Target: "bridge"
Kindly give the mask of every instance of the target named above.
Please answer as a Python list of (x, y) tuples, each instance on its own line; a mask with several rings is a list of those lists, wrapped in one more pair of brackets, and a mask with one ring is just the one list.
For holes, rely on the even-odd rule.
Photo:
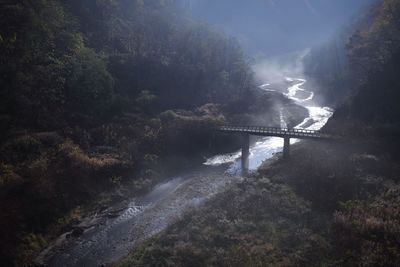
[(329, 135), (320, 131), (290, 128), (267, 127), (259, 126), (220, 126), (217, 130), (221, 132), (235, 134), (242, 134), (242, 169), (247, 172), (249, 164), (250, 135), (260, 136), (279, 137), (284, 139), (283, 155), (284, 159), (289, 159), (290, 155), (290, 138), (303, 139), (316, 139), (320, 140), (333, 138)]

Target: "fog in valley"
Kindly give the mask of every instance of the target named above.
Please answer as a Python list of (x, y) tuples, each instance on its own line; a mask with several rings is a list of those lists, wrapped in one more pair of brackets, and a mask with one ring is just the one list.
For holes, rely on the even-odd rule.
[(255, 57), (274, 57), (278, 55), (283, 55), (308, 49), (314, 46), (327, 41), (343, 27), (347, 26), (360, 16), (360, 12), (365, 12), (374, 0), (354, 0), (350, 1), (342, 0), (333, 1), (325, 0), (254, 0), (250, 1), (230, 0), (194, 0), (189, 1), (193, 15), (197, 18), (208, 23), (238, 39), (247, 53)]

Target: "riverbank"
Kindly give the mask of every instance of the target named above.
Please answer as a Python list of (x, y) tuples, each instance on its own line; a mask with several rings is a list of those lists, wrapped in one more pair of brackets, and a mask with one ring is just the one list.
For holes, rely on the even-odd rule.
[[(134, 200), (126, 202), (126, 199), (141, 199), (136, 196), (141, 194), (136, 194), (134, 198), (130, 197), (126, 194), (121, 194), (121, 192), (127, 192), (127, 190), (118, 190), (120, 195), (117, 197), (121, 202), (116, 205), (111, 205), (111, 208), (105, 207), (103, 202), (99, 210), (96, 205), (87, 211), (86, 212), (86, 216), (81, 216), (80, 220), (76, 221), (74, 225), (70, 225), (68, 231), (66, 231), (42, 253), (36, 262), (50, 262), (55, 263), (50, 259), (55, 258), (62, 258), (63, 252), (61, 252), (69, 247), (70, 249), (88, 239), (87, 233), (91, 236), (91, 232), (98, 233), (102, 231), (102, 225), (111, 223), (119, 220), (126, 215), (123, 213), (130, 209), (130, 203)], [(205, 191), (201, 191), (200, 196), (203, 198), (214, 194), (215, 190), (222, 190), (224, 183), (219, 184), (215, 181), (221, 178), (221, 174), (223, 170), (217, 172), (218, 168), (211, 168), (211, 169), (198, 172), (185, 182), (192, 187), (201, 188), (207, 188)], [(286, 103), (283, 108), (287, 108), (286, 116), (290, 116), (290, 114), (297, 114), (289, 119), (297, 124), (306, 118), (301, 114), (308, 115), (305, 110), (300, 107), (298, 107), (291, 101), (279, 96), (279, 99), (272, 100), (277, 103), (274, 107), (274, 109), (268, 109), (278, 118), (274, 121), (280, 121), (280, 116), (282, 108), (276, 109), (280, 101)], [(212, 176), (205, 174), (210, 171), (219, 173), (212, 182), (208, 182), (204, 181), (204, 176), (208, 177), (212, 177)], [(269, 99), (272, 97), (267, 93), (263, 93), (261, 100)], [(96, 240), (99, 246), (106, 245), (108, 243), (103, 240)], [(266, 112), (265, 105), (257, 108), (259, 112), (263, 113)], [(129, 245), (129, 242), (119, 240), (122, 246)], [(196, 185), (196, 180), (200, 179), (204, 183)], [(191, 199), (197, 198), (191, 193), (187, 196)], [(171, 216), (179, 216), (179, 212), (174, 211)], [(160, 182), (159, 186), (153, 187), (153, 191), (163, 184), (165, 182)], [(156, 201), (150, 205), (158, 205), (163, 204)], [(168, 224), (164, 225), (157, 229), (163, 230)], [(190, 165), (186, 164), (186, 169), (194, 168)], [(180, 173), (185, 173), (184, 170), (180, 167)], [(99, 253), (98, 247), (97, 249), (96, 247), (94, 253)], [(222, 180), (230, 180), (234, 177), (230, 177)], [(115, 224), (116, 228), (120, 228), (120, 224)], [(136, 219), (131, 217), (136, 214), (130, 214), (133, 215), (127, 220)], [(188, 201), (180, 201), (181, 205)], [(87, 264), (92, 264), (94, 259), (92, 256), (92, 262)], [(168, 166), (174, 166), (176, 165), (165, 164)], [(71, 258), (66, 261), (71, 263)], [(198, 161), (193, 159), (192, 163)], [(78, 258), (75, 260), (79, 260), (79, 256), (75, 254)], [(146, 196), (148, 194), (142, 194), (142, 196)], [(303, 112), (295, 112), (300, 110)], [(258, 114), (254, 110), (254, 114)], [(212, 187), (208, 187), (208, 183)], [(146, 207), (151, 203), (147, 203)], [(147, 211), (143, 213), (146, 215)], [(179, 169), (174, 167), (175, 170)], [(168, 184), (168, 178), (166, 182)], [(157, 216), (161, 216), (159, 213)]]
[[(273, 169), (284, 169), (288, 163), (280, 160), (279, 152), (282, 148), (282, 141), (278, 138), (263, 138), (252, 146), (250, 159), (252, 168), (259, 171), (235, 183), (204, 206), (191, 212), (183, 219), (155, 238), (134, 249), (133, 253), (122, 262), (122, 266), (163, 265), (190, 265), (196, 266), (213, 265), (232, 266), (253, 265), (260, 261), (272, 265), (278, 264), (283, 259), (282, 265), (289, 264), (289, 258), (284, 255), (283, 251), (288, 249), (281, 245), (281, 251), (273, 251), (281, 243), (287, 243), (293, 238), (302, 239), (293, 233), (299, 223), (305, 223), (309, 217), (311, 207), (307, 201), (297, 194), (289, 184), (272, 182), (269, 174), (260, 174), (266, 167)], [(316, 130), (322, 128), (332, 114), (331, 109), (310, 105), (304, 107), (309, 111), (307, 117), (302, 121), (294, 125), (287, 123), (280, 112), (281, 125)], [(281, 92), (298, 103), (310, 104), (314, 96), (313, 92), (303, 88), (306, 80), (287, 78), (280, 84), (286, 86), (287, 92)], [(235, 161), (235, 155), (221, 155), (208, 160), (208, 164), (215, 165), (232, 162), (227, 172), (238, 174), (241, 167)], [(265, 251), (270, 251), (282, 255), (276, 258), (266, 259)], [(304, 244), (299, 241), (293, 247), (294, 254)], [(268, 89), (269, 85), (263, 85), (262, 89), (278, 94), (277, 90)], [(266, 159), (273, 159), (261, 163)]]
[(338, 143), (305, 141), (293, 146), (292, 159), (288, 162), (283, 162), (278, 158), (265, 162), (255, 174), (234, 184), (203, 207), (195, 209), (176, 224), (170, 227), (164, 232), (135, 249), (128, 257), (115, 266), (144, 266), (148, 265), (169, 266), (242, 266), (246, 265), (301, 266), (353, 266), (362, 260), (369, 266), (396, 266), (398, 262), (398, 249), (395, 237), (398, 230), (387, 226), (399, 225), (397, 208), (391, 203), (397, 199), (399, 165), (394, 161), (386, 160), (383, 151), (379, 152), (377, 145), (364, 140), (357, 142), (346, 142)]
[[(104, 192), (92, 202), (84, 205), (80, 205), (69, 212), (62, 220), (58, 220), (57, 224), (50, 226), (47, 234), (41, 236), (43, 242), (39, 244), (34, 239), (31, 247), (42, 247), (45, 243), (47, 248), (36, 261), (41, 262), (52, 257), (62, 249), (79, 240), (82, 235), (106, 223), (122, 216), (129, 206), (126, 200), (145, 195), (158, 183), (162, 184), (166, 177), (172, 177), (179, 173), (184, 173), (188, 170), (193, 170), (204, 161), (204, 156), (209, 155), (216, 150), (231, 151), (239, 148), (239, 142), (231, 137), (212, 137), (207, 131), (208, 126), (201, 121), (210, 120), (208, 116), (218, 117), (220, 113), (208, 107), (206, 111), (202, 111), (204, 115), (179, 111), (166, 115), (162, 115), (162, 119), (169, 124), (169, 131), (173, 130), (175, 136), (173, 140), (179, 141), (178, 148), (188, 149), (188, 146), (183, 146), (189, 136), (191, 142), (197, 146), (203, 143), (213, 141), (208, 146), (213, 149), (203, 150), (207, 145), (203, 145), (201, 152), (190, 157), (185, 156), (185, 151), (173, 149), (167, 153), (181, 155), (175, 159), (165, 156), (146, 168), (153, 170), (141, 179), (123, 178), (115, 182), (115, 188), (108, 192)], [(250, 115), (257, 117), (263, 117), (264, 113), (269, 115), (262, 119), (266, 120), (275, 116), (271, 123), (280, 121), (280, 116), (282, 109), (286, 110), (285, 117), (296, 123), (302, 121), (307, 114), (306, 110), (277, 94), (263, 93), (258, 96), (259, 101), (253, 105)], [(246, 119), (250, 124), (247, 114), (242, 114), (242, 120)], [(226, 119), (230, 121), (238, 116), (231, 116)], [(262, 105), (262, 103), (272, 103), (276, 105)], [(36, 250), (30, 250), (32, 255)], [(168, 147), (174, 147), (173, 143)], [(212, 143), (218, 142), (216, 146)], [(201, 130), (196, 133), (196, 129)]]
[[(343, 124), (339, 113), (329, 121), (324, 130), (349, 137), (334, 141), (303, 141), (292, 146), (291, 161), (282, 161), (279, 156), (263, 163), (256, 173), (234, 184), (203, 207), (191, 211), (185, 218), (162, 233), (133, 250), (129, 256), (115, 265), (124, 267), (149, 265), (170, 266), (305, 266), (354, 266), (362, 262), (367, 266), (398, 266), (400, 261), (400, 251), (398, 247), (398, 229), (400, 214), (398, 209), (399, 185), (398, 174), (400, 170), (397, 153), (393, 153), (387, 146), (387, 139), (381, 137), (381, 130), (359, 125), (354, 121)], [(350, 131), (356, 127), (358, 131)]]

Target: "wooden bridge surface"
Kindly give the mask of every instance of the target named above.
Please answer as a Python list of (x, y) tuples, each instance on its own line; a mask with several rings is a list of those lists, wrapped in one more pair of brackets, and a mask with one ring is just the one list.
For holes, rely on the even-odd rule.
[(330, 138), (330, 136), (319, 131), (308, 130), (302, 129), (270, 127), (256, 126), (220, 126), (218, 129), (219, 131), (227, 133), (231, 133), (246, 134), (260, 136), (266, 136), (286, 138), (311, 139), (326, 139)]

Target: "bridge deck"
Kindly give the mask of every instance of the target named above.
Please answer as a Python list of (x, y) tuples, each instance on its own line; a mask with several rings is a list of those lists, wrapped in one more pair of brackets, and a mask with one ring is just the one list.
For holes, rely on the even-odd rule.
[(308, 130), (300, 129), (293, 129), (272, 127), (252, 126), (222, 126), (217, 129), (222, 132), (247, 134), (260, 136), (283, 137), (305, 139), (322, 139), (329, 138), (330, 136), (319, 131)]

